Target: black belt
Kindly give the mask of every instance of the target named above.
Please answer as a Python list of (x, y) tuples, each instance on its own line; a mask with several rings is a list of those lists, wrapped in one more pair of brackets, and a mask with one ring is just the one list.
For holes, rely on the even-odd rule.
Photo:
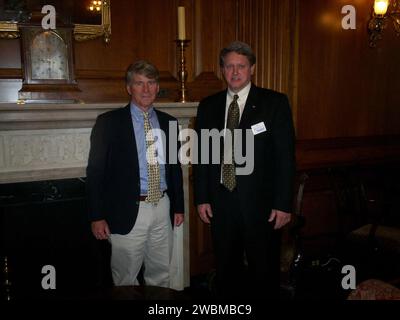
[[(140, 195), (139, 198), (140, 201), (145, 201), (147, 197), (147, 195)], [(165, 190), (164, 192), (163, 190), (162, 197), (167, 193), (167, 190)]]

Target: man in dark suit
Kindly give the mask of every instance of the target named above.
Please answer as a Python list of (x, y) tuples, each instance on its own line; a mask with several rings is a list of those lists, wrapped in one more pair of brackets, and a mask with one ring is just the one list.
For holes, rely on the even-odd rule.
[[(200, 135), (202, 130), (209, 129), (226, 130), (221, 139), (222, 149), (213, 148), (221, 153), (222, 164), (212, 164), (212, 148), (204, 148), (199, 148), (199, 158), (208, 159), (208, 164), (199, 162), (194, 168), (195, 201), (200, 218), (206, 223), (211, 225), (211, 230), (217, 270), (217, 292), (223, 297), (239, 296), (253, 294), (257, 298), (271, 297), (276, 298), (279, 292), (280, 229), (290, 221), (292, 206), (292, 191), (295, 165), (294, 150), (295, 139), (292, 117), (287, 97), (283, 94), (258, 87), (251, 83), (256, 58), (249, 46), (241, 42), (234, 42), (220, 52), (220, 64), (228, 89), (206, 98), (200, 102), (196, 122), (196, 131)], [(250, 174), (238, 175), (238, 163), (230, 164), (225, 158), (224, 148), (230, 147), (234, 150), (241, 144), (234, 138), (233, 147), (227, 145), (226, 136), (229, 132), (242, 133), (242, 150), (246, 150), (245, 130), (251, 130), (254, 146), (252, 154), (246, 154), (253, 159), (253, 169)], [(245, 276), (244, 261), (248, 266), (247, 270), (249, 277)], [(209, 151), (209, 155), (204, 157), (205, 151)]]
[[(137, 284), (137, 276), (144, 263), (144, 280), (147, 285), (169, 287), (169, 269), (173, 241), (172, 225), (180, 226), (184, 218), (183, 188), (181, 167), (177, 159), (169, 159), (169, 140), (170, 128), (177, 128), (177, 120), (167, 114), (157, 110), (153, 107), (159, 88), (159, 73), (155, 66), (145, 61), (139, 61), (129, 66), (126, 75), (126, 87), (132, 101), (125, 107), (102, 114), (97, 119), (91, 134), (91, 145), (87, 170), (87, 180), (89, 215), (93, 234), (98, 239), (109, 239), (112, 249), (111, 266), (114, 285), (130, 285)], [(176, 140), (176, 153), (180, 145)]]

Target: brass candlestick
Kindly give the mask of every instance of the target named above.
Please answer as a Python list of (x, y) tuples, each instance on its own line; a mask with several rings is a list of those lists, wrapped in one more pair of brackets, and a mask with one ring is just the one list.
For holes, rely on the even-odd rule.
[(187, 102), (187, 93), (186, 82), (188, 73), (187, 72), (186, 68), (185, 49), (188, 45), (190, 41), (191, 40), (176, 40), (177, 45), (179, 50), (180, 50), (180, 63), (178, 73), (178, 78), (180, 82), (180, 85), (178, 102), (184, 103)]

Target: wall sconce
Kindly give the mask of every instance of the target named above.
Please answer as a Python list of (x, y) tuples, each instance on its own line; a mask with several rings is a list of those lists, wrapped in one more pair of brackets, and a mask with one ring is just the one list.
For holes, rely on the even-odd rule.
[(91, 3), (88, 8), (89, 10), (90, 11), (95, 12), (99, 12), (101, 11), (101, 7), (102, 1), (91, 1)]
[(368, 28), (370, 36), (369, 41), (370, 47), (376, 47), (376, 42), (382, 39), (382, 35), (383, 31), (387, 26), (388, 20), (392, 21), (397, 36), (400, 36), (400, 0), (374, 0), (374, 7), (371, 20), (369, 21)]

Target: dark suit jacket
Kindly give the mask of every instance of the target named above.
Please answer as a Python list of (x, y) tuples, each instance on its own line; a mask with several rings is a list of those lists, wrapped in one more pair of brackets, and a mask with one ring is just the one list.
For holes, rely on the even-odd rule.
[[(295, 163), (294, 150), (295, 144), (293, 122), (287, 97), (283, 94), (270, 90), (257, 87), (252, 84), (240, 122), (239, 129), (250, 129), (252, 125), (263, 122), (266, 128), (265, 132), (254, 135), (254, 171), (249, 175), (237, 176), (237, 189), (242, 211), (249, 217), (264, 219), (271, 209), (276, 209), (291, 213), (292, 209), (292, 203), (293, 181), (295, 169)], [(194, 166), (195, 204), (210, 203), (214, 211), (223, 210), (224, 204), (219, 201), (221, 170), (221, 164), (215, 164), (207, 165), (199, 164)], [(226, 98), (227, 91), (225, 90), (202, 100), (199, 106), (196, 121), (196, 130), (199, 134), (200, 129), (209, 129), (216, 128), (220, 131), (224, 129)], [(242, 150), (246, 150), (244, 141)], [(199, 149), (199, 160), (202, 155)], [(220, 144), (223, 145), (223, 137)]]
[[(137, 150), (129, 103), (126, 107), (114, 110), (100, 115), (97, 119), (91, 134), (91, 144), (87, 169), (87, 186), (89, 217), (90, 221), (106, 219), (111, 233), (126, 234), (133, 228), (136, 220), (139, 206), (140, 186), (140, 177)], [(166, 173), (167, 193), (170, 199), (170, 213), (172, 222), (174, 213), (184, 213), (182, 173), (180, 164), (169, 164), (169, 122), (178, 123), (176, 119), (161, 111), (155, 110), (157, 115), (160, 126), (166, 136)], [(177, 137), (173, 137), (177, 142), (179, 151), (179, 144)]]

